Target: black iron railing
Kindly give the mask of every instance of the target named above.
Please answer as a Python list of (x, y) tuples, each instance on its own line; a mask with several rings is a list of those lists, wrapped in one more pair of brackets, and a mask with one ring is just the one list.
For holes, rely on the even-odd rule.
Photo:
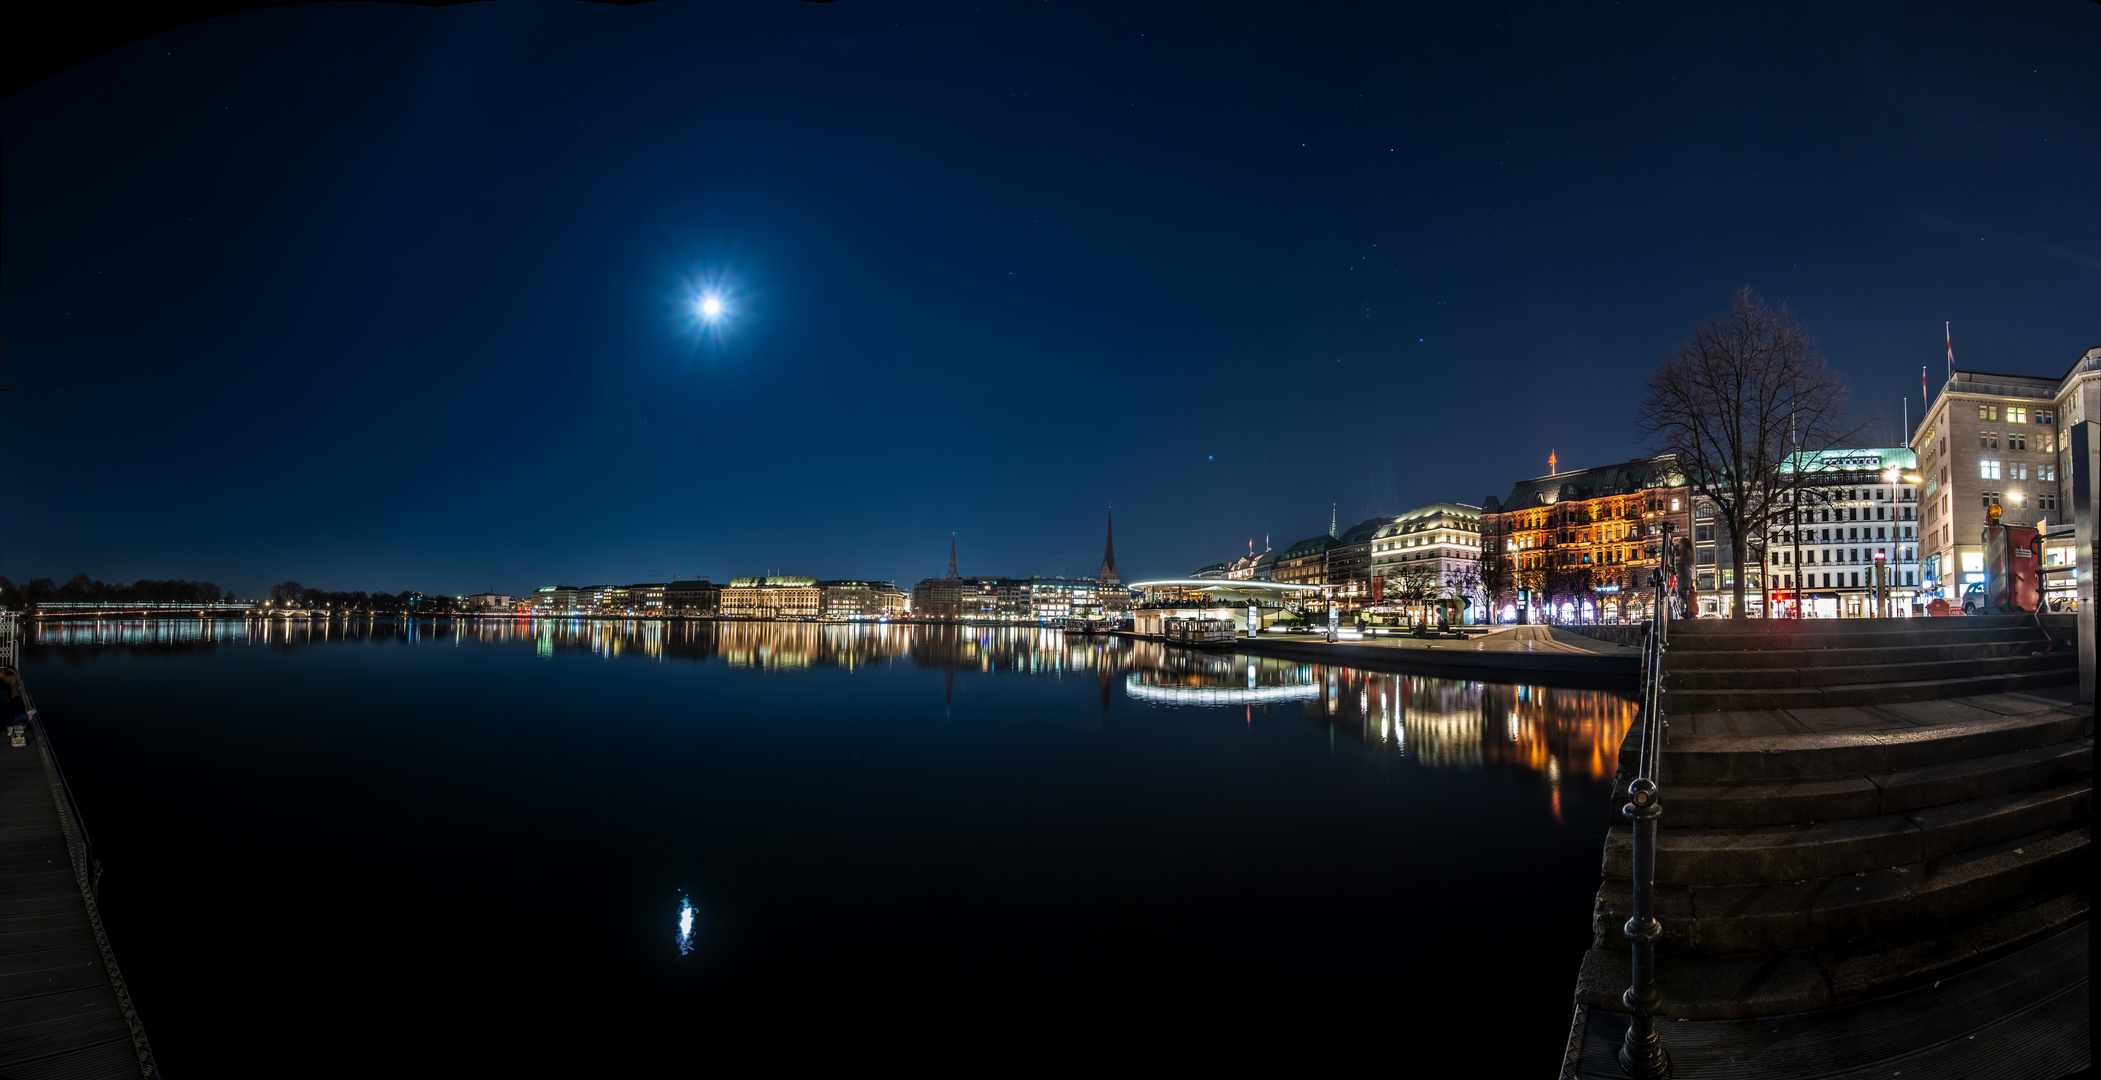
[(1638, 763), (1623, 812), (1632, 823), (1631, 914), (1623, 929), (1631, 948), (1631, 984), (1622, 997), (1632, 1016), (1619, 1056), (1622, 1068), (1631, 1076), (1647, 1080), (1668, 1076), (1671, 1061), (1655, 1027), (1655, 1014), (1660, 1003), (1655, 970), (1655, 943), (1662, 929), (1654, 914), (1657, 824), (1662, 812), (1660, 800), (1661, 767), (1668, 726), (1663, 719), (1664, 671), (1668, 645), (1669, 618), (1661, 572), (1651, 577), (1655, 598), (1644, 654), (1639, 716), (1640, 736)]
[(76, 800), (54, 754), (34, 702), (25, 685), (18, 683), (17, 692), (26, 712), (30, 738), (34, 742), (52, 784), (62, 818), (62, 825), (78, 866), (84, 871), (90, 893), (98, 892), (102, 870)]

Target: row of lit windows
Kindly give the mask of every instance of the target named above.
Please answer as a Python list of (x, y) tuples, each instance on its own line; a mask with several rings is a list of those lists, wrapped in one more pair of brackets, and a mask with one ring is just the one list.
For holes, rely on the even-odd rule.
[[(1854, 548), (1850, 549), (1817, 549), (1803, 552), (1805, 565), (1821, 562), (1825, 564), (1838, 563), (1859, 563), (1872, 561), (1872, 552), (1864, 556), (1865, 549)], [(1793, 565), (1793, 551), (1774, 551), (1771, 562), (1775, 565)], [(1915, 550), (1910, 548), (1899, 548), (1898, 561), (1905, 562), (1915, 561)]]
[[(1803, 575), (1807, 580), (1803, 588), (1862, 588), (1862, 574), (1858, 572), (1840, 573), (1807, 574)], [(1903, 571), (1902, 576), (1902, 585), (1914, 587), (1917, 583), (1914, 571)], [(1795, 575), (1783, 575), (1782, 580), (1782, 588), (1795, 588)], [(1817, 584), (1820, 576), (1822, 580), (1821, 585)], [(1835, 576), (1838, 584), (1832, 584)]]
[(1979, 463), (1979, 474), (1981, 479), (2013, 479), (2022, 480), (2031, 479), (2051, 481), (2056, 480), (2056, 469), (2054, 464), (2032, 464), (2024, 462), (2003, 462), (1993, 459), (1981, 459)]
[[(2029, 423), (2029, 411), (2027, 407), (2016, 406), (2005, 406), (2003, 410), (2005, 423)], [(1990, 404), (1979, 404), (1979, 420), (1996, 421), (2001, 419), (2002, 406)], [(2038, 408), (2033, 410), (2034, 423), (2047, 425), (2053, 423), (2053, 416), (2051, 410)]]

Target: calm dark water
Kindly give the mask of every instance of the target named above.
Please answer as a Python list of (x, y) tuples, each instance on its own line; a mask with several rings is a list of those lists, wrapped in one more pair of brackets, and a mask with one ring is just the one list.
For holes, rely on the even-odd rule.
[(40, 627), (24, 668), (103, 859), (105, 919), (163, 1067), (172, 1076), (424, 1072), (623, 1075), (646, 1065), (693, 1073), (728, 1063), (904, 1063), (985, 1071), (1149, 1061), (1288, 1067), (1326, 1061), (1477, 1061), (1544, 1073), (1559, 1055), (1597, 874), (1611, 756), (1633, 712), (1620, 695), (1381, 675), (1027, 630), (517, 621), (357, 624), (252, 632), (236, 622)]

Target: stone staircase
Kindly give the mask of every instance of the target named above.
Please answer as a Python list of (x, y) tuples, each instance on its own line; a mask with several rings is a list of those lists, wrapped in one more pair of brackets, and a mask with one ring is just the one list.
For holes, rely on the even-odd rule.
[[(1696, 1020), (1774, 1016), (1865, 1000), (1933, 982), (2057, 934), (2088, 917), (2094, 710), (2074, 704), (2077, 670), (2069, 618), (1995, 617), (1787, 622), (1698, 620), (1673, 623), (1664, 712), (1672, 730), (1664, 755), (1657, 865), (1658, 967), (1663, 1016)], [(1629, 977), (1624, 923), (1629, 915), (1630, 829), (1615, 814), (1595, 909), (1594, 940), (1579, 977), (1578, 1003), (1618, 1012)], [(1625, 801), (1639, 728), (1623, 748), (1615, 807)]]

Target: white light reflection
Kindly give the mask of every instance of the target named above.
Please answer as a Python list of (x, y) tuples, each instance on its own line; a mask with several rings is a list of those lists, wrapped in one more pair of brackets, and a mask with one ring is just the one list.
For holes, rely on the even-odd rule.
[(681, 955), (688, 955), (692, 951), (694, 940), (694, 925), (696, 912), (688, 896), (681, 895), (678, 922), (677, 944)]

